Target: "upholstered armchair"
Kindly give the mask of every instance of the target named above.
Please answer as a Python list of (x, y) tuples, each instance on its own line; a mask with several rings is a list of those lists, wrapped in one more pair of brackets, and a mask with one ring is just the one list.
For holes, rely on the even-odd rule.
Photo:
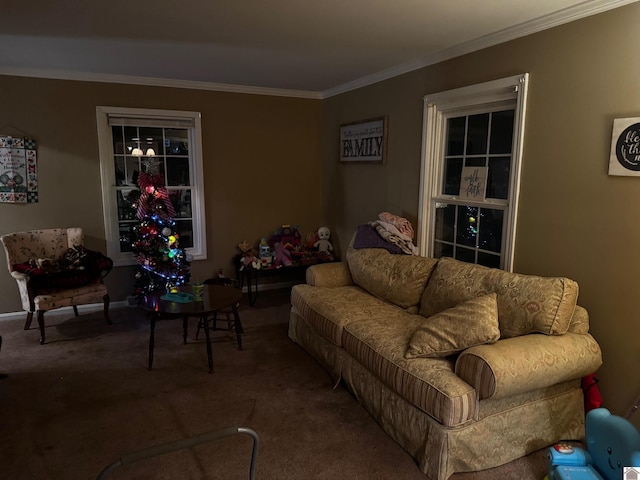
[(103, 278), (111, 269), (113, 261), (97, 252), (93, 252), (83, 247), (84, 236), (82, 228), (57, 228), (4, 234), (0, 239), (6, 251), (7, 265), (11, 275), (17, 282), (23, 308), (27, 313), (24, 329), (29, 330), (35, 311), (40, 331), (40, 343), (45, 344), (44, 316), (45, 312), (63, 307), (73, 306), (75, 316), (79, 316), (77, 306), (102, 302), (104, 306), (104, 317), (111, 324), (108, 313), (109, 297)]

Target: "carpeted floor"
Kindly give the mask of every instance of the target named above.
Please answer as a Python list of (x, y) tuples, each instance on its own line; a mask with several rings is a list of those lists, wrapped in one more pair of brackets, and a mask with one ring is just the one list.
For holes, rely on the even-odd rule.
[[(194, 340), (195, 318), (190, 325), (189, 343), (183, 346), (181, 321), (166, 319), (157, 322), (154, 371), (147, 370), (149, 324), (146, 315), (136, 308), (112, 309), (113, 326), (106, 325), (100, 313), (50, 317), (47, 328), (47, 345), (39, 346), (37, 329), (23, 331), (23, 320), (0, 321), (0, 334), (4, 339), (0, 360), (0, 371), (10, 375), (0, 383), (0, 479), (75, 480), (95, 479), (104, 467), (124, 455), (151, 446), (233, 426), (255, 429), (260, 439), (255, 479), (390, 479), (425, 480), (413, 459), (388, 437), (342, 386), (334, 390), (327, 372), (287, 337), (288, 290), (262, 292), (253, 308), (243, 304), (239, 312), (246, 332), (242, 352), (226, 332), (215, 332), (213, 346), (215, 374), (208, 374), (204, 339)], [(108, 479), (248, 479), (252, 441), (242, 434), (115, 469)], [(482, 472), (453, 475), (452, 480), (472, 480), (507, 479), (542, 480), (547, 470), (544, 450), (502, 467)]]

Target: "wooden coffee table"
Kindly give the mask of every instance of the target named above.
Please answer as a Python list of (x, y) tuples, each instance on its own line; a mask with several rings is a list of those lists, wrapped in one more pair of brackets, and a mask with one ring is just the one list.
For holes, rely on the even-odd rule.
[[(242, 349), (242, 341), (241, 336), (243, 329), (237, 310), (237, 304), (242, 296), (242, 292), (238, 289), (230, 287), (217, 285), (205, 285), (203, 301), (199, 302), (180, 303), (160, 299), (165, 293), (164, 291), (151, 293), (144, 296), (142, 304), (143, 309), (150, 312), (150, 328), (148, 369), (151, 370), (153, 362), (155, 322), (162, 315), (183, 317), (183, 342), (187, 344), (187, 333), (188, 317), (198, 317), (204, 326), (209, 369), (209, 373), (213, 372), (212, 348), (210, 338), (210, 329), (208, 325), (208, 316), (219, 310), (231, 308), (234, 318), (235, 330), (239, 348)], [(178, 288), (181, 292), (192, 293), (192, 288), (188, 286)]]

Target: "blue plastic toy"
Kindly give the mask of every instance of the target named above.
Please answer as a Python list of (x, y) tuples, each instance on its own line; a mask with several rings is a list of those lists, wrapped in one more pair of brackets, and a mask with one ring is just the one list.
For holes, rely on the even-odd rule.
[(548, 480), (623, 480), (624, 467), (636, 467), (636, 473), (640, 472), (640, 432), (627, 420), (621, 417), (613, 415), (605, 408), (598, 408), (588, 412), (586, 419), (586, 438), (587, 450), (561, 443), (549, 448), (548, 452), (549, 464)]

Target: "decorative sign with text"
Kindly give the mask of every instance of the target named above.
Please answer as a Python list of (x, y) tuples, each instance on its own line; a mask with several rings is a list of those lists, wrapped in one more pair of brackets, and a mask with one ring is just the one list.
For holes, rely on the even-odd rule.
[(340, 127), (340, 162), (367, 163), (386, 163), (387, 135), (387, 117), (380, 118), (363, 121), (355, 123), (345, 124)]
[(631, 118), (614, 119), (609, 165), (609, 175), (628, 176), (640, 176), (640, 117)]
[(459, 196), (459, 198), (463, 199), (481, 201), (485, 200), (486, 188), (486, 182), (488, 171), (488, 167), (463, 167), (461, 177)]

